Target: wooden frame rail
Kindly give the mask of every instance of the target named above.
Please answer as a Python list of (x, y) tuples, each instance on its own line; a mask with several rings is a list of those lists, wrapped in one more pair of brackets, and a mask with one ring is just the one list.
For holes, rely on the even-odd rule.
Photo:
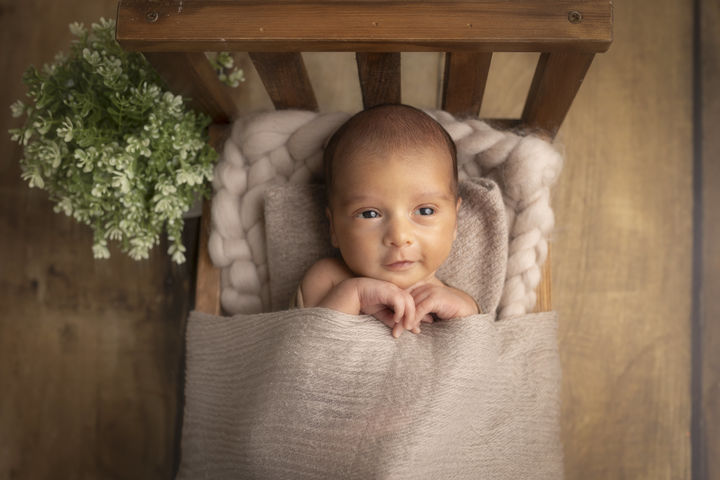
[(498, 51), (606, 51), (611, 41), (612, 5), (609, 0), (463, 0), (408, 1), (362, 0), (351, 1), (337, 0), (314, 1), (296, 0), (204, 0), (186, 1), (121, 0), (118, 12), (118, 39), (125, 48), (144, 51), (297, 51), (455, 51), (460, 50), (493, 52)]
[[(478, 115), (493, 52), (541, 52), (521, 118), (511, 123), (545, 132), (550, 139), (555, 136), (569, 109), (595, 54), (607, 50), (612, 40), (612, 3), (607, 0), (487, 0), (461, 1), (449, 0), (393, 2), (370, 0), (287, 0), (281, 1), (189, 0), (120, 0), (118, 8), (116, 38), (125, 49), (142, 51), (165, 78), (170, 88), (192, 98), (196, 107), (210, 114), (216, 123), (223, 124), (237, 115), (235, 104), (204, 58), (204, 51), (247, 51), (276, 108), (317, 109), (317, 102), (301, 56), (304, 51), (355, 51), (364, 107), (400, 101), (400, 51), (446, 52), (442, 107), (455, 115)], [(219, 277), (204, 250), (208, 229), (201, 230), (196, 309), (219, 314)], [(545, 263), (536, 310), (550, 310), (550, 259)]]

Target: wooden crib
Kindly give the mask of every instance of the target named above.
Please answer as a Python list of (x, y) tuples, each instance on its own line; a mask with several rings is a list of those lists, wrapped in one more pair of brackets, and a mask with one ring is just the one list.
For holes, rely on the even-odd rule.
[[(238, 114), (235, 104), (205, 58), (205, 51), (247, 51), (276, 109), (319, 109), (300, 52), (355, 52), (364, 107), (401, 101), (400, 52), (446, 52), (441, 108), (457, 115), (478, 115), (493, 52), (536, 52), (540, 54), (520, 119), (485, 119), (497, 126), (541, 130), (552, 139), (561, 125), (596, 53), (607, 50), (612, 40), (612, 3), (608, 0), (421, 0), (417, 1), (339, 0), (312, 1), (298, 0), (185, 0), (120, 0), (117, 17), (117, 39), (124, 48), (143, 52), (168, 82), (171, 89), (191, 97), (195, 105), (213, 118), (211, 137), (221, 138), (229, 122)], [(198, 261), (195, 308), (201, 312), (220, 314), (220, 271), (212, 265), (207, 251), (209, 204), (204, 205)], [(551, 310), (550, 260), (548, 256), (538, 290), (537, 312)]]

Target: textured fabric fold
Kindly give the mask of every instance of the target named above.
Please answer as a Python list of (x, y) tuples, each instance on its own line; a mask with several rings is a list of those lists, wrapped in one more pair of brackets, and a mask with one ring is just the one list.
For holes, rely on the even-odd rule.
[(221, 318), (192, 311), (188, 322), (185, 409), (179, 479), (259, 478), (278, 479), (413, 479), (462, 478), (516, 479), (520, 478), (557, 479), (562, 477), (562, 452), (559, 440), (559, 362), (556, 337), (557, 320), (553, 312), (516, 317), (496, 322), (491, 315), (479, 315), (424, 326), (421, 335), (406, 334), (395, 340), (385, 326), (369, 316), (352, 316), (325, 309), (315, 308)]

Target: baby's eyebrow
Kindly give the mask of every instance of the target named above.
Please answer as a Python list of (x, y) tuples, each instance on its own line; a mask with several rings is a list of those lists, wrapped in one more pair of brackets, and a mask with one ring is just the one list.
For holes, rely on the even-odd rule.
[[(370, 195), (362, 193), (357, 194), (343, 195), (339, 195), (338, 202), (341, 206), (346, 206), (358, 204), (365, 204), (369, 205), (382, 202), (383, 198), (376, 195)], [(442, 190), (429, 190), (419, 192), (413, 195), (412, 202), (422, 203), (423, 201), (434, 200), (454, 201), (455, 197), (453, 193)]]
[(450, 193), (445, 191), (426, 191), (424, 192), (420, 192), (413, 198), (419, 201), (420, 200), (430, 198), (434, 199), (439, 198), (443, 200), (453, 200), (454, 196)]
[(378, 200), (376, 199), (378, 198), (367, 195), (360, 194), (354, 195), (346, 197), (341, 199), (340, 203), (343, 205), (347, 205), (359, 203), (372, 203)]

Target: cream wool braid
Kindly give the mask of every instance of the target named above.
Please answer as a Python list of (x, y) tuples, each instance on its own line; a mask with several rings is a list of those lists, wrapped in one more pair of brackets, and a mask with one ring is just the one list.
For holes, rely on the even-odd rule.
[[(265, 189), (271, 185), (288, 182), (304, 183), (321, 176), (323, 148), (326, 140), (350, 115), (345, 113), (320, 113), (305, 111), (284, 110), (264, 113), (237, 120), (225, 145), (215, 172), (211, 231), (209, 243), (210, 256), (214, 264), (221, 269), (221, 305), (229, 313), (256, 313), (270, 309), (269, 281), (265, 243), (263, 203)], [(536, 303), (536, 289), (541, 277), (540, 268), (547, 258), (548, 246), (547, 240), (554, 225), (554, 215), (550, 205), (550, 188), (558, 178), (562, 165), (562, 156), (551, 144), (535, 136), (522, 136), (493, 129), (484, 122), (474, 119), (461, 120), (444, 111), (426, 111), (447, 129), (458, 148), (458, 168), (461, 179), (471, 176), (491, 177), (502, 189), (508, 224), (509, 242), (507, 273), (497, 318), (505, 318), (530, 312)]]

